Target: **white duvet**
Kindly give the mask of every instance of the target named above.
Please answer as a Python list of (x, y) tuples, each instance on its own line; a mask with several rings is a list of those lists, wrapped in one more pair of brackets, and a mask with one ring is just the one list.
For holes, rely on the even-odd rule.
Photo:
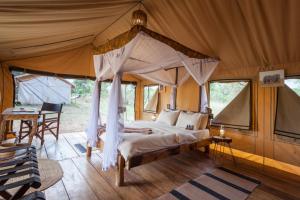
[[(122, 138), (122, 142), (120, 143), (118, 148), (120, 152), (126, 161), (132, 157), (144, 153), (159, 150), (164, 148), (169, 147), (175, 146), (180, 144), (189, 143), (200, 141), (209, 137), (209, 129), (199, 130), (185, 130), (187, 129), (167, 125), (162, 123), (150, 121), (137, 121), (125, 125), (126, 127), (139, 128), (152, 128), (152, 134), (134, 133), (120, 133)], [(101, 135), (101, 140), (105, 141), (105, 133)]]

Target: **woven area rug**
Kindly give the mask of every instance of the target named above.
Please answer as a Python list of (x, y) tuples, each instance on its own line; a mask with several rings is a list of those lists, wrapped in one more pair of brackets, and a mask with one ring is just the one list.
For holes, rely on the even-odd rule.
[(38, 159), (38, 163), (40, 176), (41, 180), (41, 184), (40, 188), (36, 189), (30, 189), (28, 193), (35, 191), (42, 191), (50, 187), (62, 179), (63, 175), (63, 171), (58, 161), (47, 159)]
[(182, 185), (157, 199), (162, 200), (201, 200), (199, 199), (208, 200), (212, 199), (229, 200), (245, 200), (260, 183), (260, 181), (252, 178), (232, 171), (222, 167), (221, 167), (210, 173), (206, 173), (203, 175)]

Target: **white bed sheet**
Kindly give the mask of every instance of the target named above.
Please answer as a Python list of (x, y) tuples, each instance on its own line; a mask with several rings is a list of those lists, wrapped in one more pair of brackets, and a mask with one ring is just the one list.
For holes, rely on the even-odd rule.
[[(122, 137), (122, 141), (119, 145), (118, 149), (126, 161), (132, 157), (137, 155), (162, 149), (169, 147), (175, 146), (180, 144), (189, 143), (200, 141), (209, 137), (209, 129), (199, 130), (185, 130), (184, 128), (180, 128), (173, 126), (169, 126), (169, 125), (152, 121), (137, 121), (125, 125), (126, 127), (139, 128), (151, 128), (153, 133), (148, 135), (149, 134), (135, 133), (121, 133)], [(105, 133), (101, 135), (101, 140), (105, 141)]]

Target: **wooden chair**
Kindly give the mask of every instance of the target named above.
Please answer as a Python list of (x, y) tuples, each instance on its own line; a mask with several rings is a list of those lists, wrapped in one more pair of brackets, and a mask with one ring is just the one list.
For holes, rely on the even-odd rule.
[[(44, 102), (40, 111), (39, 114), (38, 126), (36, 136), (37, 137), (42, 140), (41, 141), (41, 145), (45, 144), (44, 143), (44, 137), (45, 131), (48, 131), (55, 136), (56, 140), (58, 140), (59, 133), (60, 117), (63, 105), (64, 104), (56, 104)], [(24, 138), (29, 135), (30, 132), (32, 127), (31, 125), (31, 121), (24, 121), (22, 120), (20, 125), (19, 138), (19, 143)]]

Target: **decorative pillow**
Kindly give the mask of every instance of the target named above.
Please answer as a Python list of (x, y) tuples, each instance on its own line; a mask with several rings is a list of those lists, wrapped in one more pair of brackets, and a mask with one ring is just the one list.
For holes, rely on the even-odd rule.
[(176, 126), (176, 127), (185, 128), (189, 125), (193, 126), (194, 128), (194, 130), (198, 130), (199, 126), (200, 119), (201, 117), (201, 113), (192, 113), (180, 112), (180, 114), (177, 121)]
[(159, 115), (156, 121), (157, 122), (161, 122), (172, 126), (176, 123), (178, 116), (180, 112), (181, 111), (170, 111), (162, 110)]
[(198, 126), (199, 130), (201, 130), (206, 129), (208, 121), (209, 115), (208, 114), (204, 114), (202, 112), (199, 120), (199, 128)]

